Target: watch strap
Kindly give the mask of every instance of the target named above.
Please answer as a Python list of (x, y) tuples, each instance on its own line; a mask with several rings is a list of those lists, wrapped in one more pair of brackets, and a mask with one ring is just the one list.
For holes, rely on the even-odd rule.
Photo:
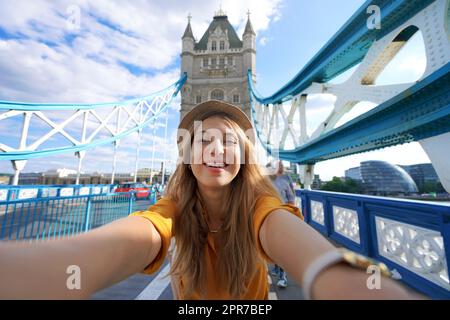
[(311, 293), (313, 283), (319, 273), (320, 274), (325, 269), (342, 261), (344, 261), (344, 258), (342, 252), (338, 250), (334, 250), (326, 253), (322, 255), (317, 258), (310, 264), (305, 272), (303, 284), (303, 289), (304, 297), (307, 301), (311, 299), (312, 291)]

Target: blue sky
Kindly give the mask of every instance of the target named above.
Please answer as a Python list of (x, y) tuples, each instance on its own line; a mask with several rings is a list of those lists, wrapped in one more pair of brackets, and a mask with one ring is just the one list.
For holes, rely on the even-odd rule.
[[(291, 0), (203, 1), (199, 0), (173, 1), (52, 1), (0, 0), (0, 100), (44, 102), (93, 102), (116, 101), (132, 97), (147, 95), (169, 85), (178, 79), (181, 47), (181, 37), (186, 25), (188, 12), (192, 14), (192, 24), (195, 37), (200, 38), (220, 5), (228, 13), (229, 19), (241, 37), (246, 20), (246, 11), (250, 9), (252, 22), (257, 34), (257, 89), (263, 95), (270, 95), (293, 77), (364, 2), (360, 0), (327, 0), (307, 1)], [(429, 162), (428, 158), (417, 143), (406, 145), (317, 164), (316, 171), (325, 179), (343, 175), (345, 169), (358, 165), (360, 161), (377, 159), (402, 164)], [(175, 129), (179, 120), (179, 99), (170, 106), (168, 140), (165, 144), (163, 127), (159, 125), (155, 139), (150, 128), (144, 131), (140, 167), (150, 167), (154, 139), (156, 142), (155, 159), (163, 159), (162, 150), (168, 150), (165, 157), (175, 160), (176, 150), (174, 143)], [(419, 78), (425, 62), (421, 54), (421, 42), (418, 36), (411, 44), (406, 53), (400, 54), (393, 67), (380, 77), (385, 83), (408, 82)], [(77, 168), (77, 160), (73, 153), (28, 161), (24, 172), (42, 171), (59, 168)], [(88, 152), (82, 169), (87, 172), (97, 171), (108, 172), (112, 166), (112, 146), (102, 146)], [(310, 113), (308, 131), (312, 131), (331, 110), (333, 101), (318, 97), (311, 99), (307, 108)], [(118, 172), (133, 172), (136, 139), (134, 135), (123, 140), (119, 149)], [(16, 146), (19, 138), (19, 119), (0, 121), (0, 143)], [(348, 115), (348, 119), (373, 107), (363, 103), (353, 113)], [(41, 147), (66, 145), (62, 139), (56, 137)], [(47, 128), (37, 122), (31, 137), (41, 135)], [(10, 161), (0, 161), (0, 172), (12, 172)], [(63, 121), (69, 113), (55, 112), (50, 115), (55, 121)], [(77, 25), (75, 29), (68, 28), (67, 22)], [(76, 10), (80, 12), (79, 19), (74, 19)]]

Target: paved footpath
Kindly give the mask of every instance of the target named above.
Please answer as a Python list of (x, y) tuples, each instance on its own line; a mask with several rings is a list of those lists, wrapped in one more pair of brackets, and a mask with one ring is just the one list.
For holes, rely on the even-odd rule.
[[(153, 275), (147, 275), (139, 273), (131, 276), (125, 280), (110, 287), (100, 291), (93, 295), (90, 299), (97, 300), (173, 300), (172, 290), (170, 284), (170, 278), (165, 276), (170, 268), (167, 260), (158, 273)], [(277, 281), (276, 277), (268, 275), (268, 281), (270, 285), (269, 300), (302, 300), (303, 298), (301, 288), (295, 284), (291, 279), (287, 288), (279, 288), (275, 285)]]

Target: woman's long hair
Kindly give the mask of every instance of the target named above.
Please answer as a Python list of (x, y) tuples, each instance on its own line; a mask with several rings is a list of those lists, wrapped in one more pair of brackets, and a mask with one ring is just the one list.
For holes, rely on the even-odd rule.
[[(253, 215), (256, 202), (259, 197), (265, 195), (279, 197), (271, 182), (263, 173), (256, 161), (255, 151), (251, 142), (237, 124), (225, 114), (218, 112), (206, 114), (201, 120), (214, 116), (220, 117), (230, 125), (238, 136), (243, 156), (238, 174), (232, 181), (223, 207), (225, 219), (220, 230), (219, 242), (215, 245), (218, 251), (218, 259), (215, 268), (220, 275), (221, 287), (228, 291), (231, 297), (238, 298), (243, 295), (249, 282), (254, 275), (258, 262), (262, 262), (256, 246), (256, 236), (253, 229)], [(203, 207), (201, 196), (198, 190), (197, 181), (187, 163), (180, 163), (171, 177), (166, 188), (166, 196), (177, 204), (178, 212), (174, 224), (174, 234), (176, 242), (176, 255), (171, 267), (171, 274), (176, 277), (183, 276), (183, 297), (189, 297), (195, 290), (205, 295), (206, 281), (205, 247), (209, 230), (208, 226), (202, 214)], [(192, 141), (184, 141), (183, 150), (192, 146), (194, 128), (193, 123), (189, 131)]]

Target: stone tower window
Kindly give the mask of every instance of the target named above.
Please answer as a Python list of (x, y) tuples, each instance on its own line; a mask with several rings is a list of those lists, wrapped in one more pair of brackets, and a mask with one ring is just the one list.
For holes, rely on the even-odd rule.
[(207, 67), (208, 65), (208, 58), (203, 58), (203, 67)]
[(225, 42), (224, 41), (220, 41), (220, 50), (225, 50)]
[(211, 49), (212, 51), (216, 51), (217, 49), (217, 45), (216, 41), (212, 41), (211, 45)]
[(219, 89), (216, 89), (211, 92), (211, 99), (216, 100), (224, 100), (224, 91)]
[(211, 64), (214, 68), (216, 66), (217, 62), (217, 58), (212, 58), (211, 60)]
[(225, 58), (220, 58), (219, 61), (219, 66), (223, 68), (225, 64)]
[(233, 97), (233, 103), (239, 103), (240, 101), (240, 96), (238, 94), (234, 94)]
[(202, 102), (201, 95), (197, 95), (196, 98), (196, 103), (198, 104)]

